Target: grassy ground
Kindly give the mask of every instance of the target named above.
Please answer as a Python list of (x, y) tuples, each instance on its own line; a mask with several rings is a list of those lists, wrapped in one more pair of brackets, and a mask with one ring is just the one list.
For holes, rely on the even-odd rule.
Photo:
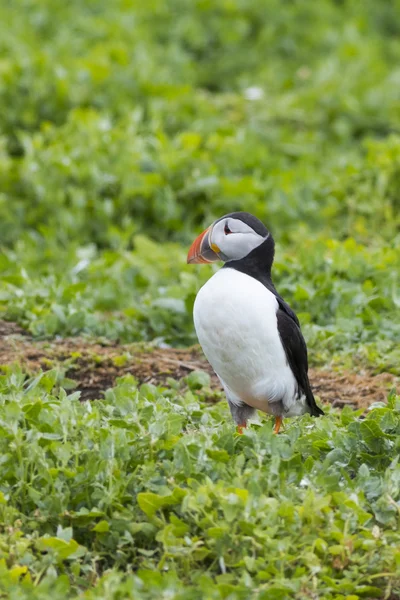
[[(400, 546), (399, 399), (390, 391), (400, 374), (399, 323), (400, 41), (399, 3), (395, 0), (356, 2), (325, 0), (315, 3), (248, 0), (115, 2), (1, 2), (0, 6), (0, 318), (12, 323), (16, 335), (0, 336), (0, 597), (16, 600), (158, 598), (189, 599), (317, 599), (400, 598)], [(213, 268), (186, 266), (186, 249), (195, 234), (217, 217), (236, 209), (252, 211), (265, 221), (277, 240), (275, 284), (299, 315), (309, 348), (313, 383), (328, 413), (324, 419), (289, 422), (282, 436), (272, 437), (268, 420), (257, 423), (242, 438), (236, 437), (225, 405), (199, 354), (167, 349), (195, 343), (191, 312), (195, 294)], [(365, 406), (387, 397), (388, 401), (365, 413)]]

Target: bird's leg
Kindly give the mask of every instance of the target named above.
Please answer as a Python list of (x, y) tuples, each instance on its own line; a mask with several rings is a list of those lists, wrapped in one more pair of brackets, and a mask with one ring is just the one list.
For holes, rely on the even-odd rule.
[(254, 414), (255, 410), (251, 407), (239, 401), (240, 402), (232, 403), (228, 396), (228, 402), (232, 416), (237, 426), (237, 434), (242, 435), (244, 430), (247, 426), (247, 422), (250, 417)]
[(278, 434), (283, 421), (283, 420), (282, 416), (276, 416), (275, 419), (275, 423), (273, 431), (274, 434)]

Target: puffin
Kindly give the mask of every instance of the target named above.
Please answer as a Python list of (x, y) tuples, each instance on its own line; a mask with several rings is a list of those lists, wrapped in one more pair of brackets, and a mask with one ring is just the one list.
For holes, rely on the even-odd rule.
[(233, 212), (218, 219), (196, 238), (190, 247), (187, 258), (189, 264), (223, 261), (224, 265), (203, 285), (197, 294), (193, 309), (194, 325), (199, 342), (207, 359), (222, 384), (238, 433), (242, 434), (250, 419), (257, 409), (275, 417), (273, 432), (278, 434), (284, 417), (300, 416), (306, 413), (316, 417), (325, 414), (317, 405), (309, 382), (307, 349), (296, 314), (280, 295), (273, 284), (271, 272), (274, 258), (275, 244), (272, 234), (259, 219), (247, 212)]

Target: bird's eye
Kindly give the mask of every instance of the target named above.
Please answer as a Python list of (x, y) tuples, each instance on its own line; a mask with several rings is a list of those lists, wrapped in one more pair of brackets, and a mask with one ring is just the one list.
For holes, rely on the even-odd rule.
[(232, 232), (229, 228), (228, 224), (226, 223), (225, 222), (224, 231), (225, 235), (231, 234)]

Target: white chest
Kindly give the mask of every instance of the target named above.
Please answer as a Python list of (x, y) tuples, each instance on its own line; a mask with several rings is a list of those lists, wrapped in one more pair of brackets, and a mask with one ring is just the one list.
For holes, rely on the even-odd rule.
[(243, 401), (251, 406), (270, 412), (268, 404), (282, 400), (287, 408), (295, 402), (296, 384), (293, 374), (288, 365), (277, 327), (277, 316), (278, 304), (274, 295), (257, 280), (233, 269), (226, 268), (219, 271), (202, 287), (197, 296), (194, 307), (194, 322), (197, 335), (206, 357), (221, 380), (231, 401), (238, 402)]

